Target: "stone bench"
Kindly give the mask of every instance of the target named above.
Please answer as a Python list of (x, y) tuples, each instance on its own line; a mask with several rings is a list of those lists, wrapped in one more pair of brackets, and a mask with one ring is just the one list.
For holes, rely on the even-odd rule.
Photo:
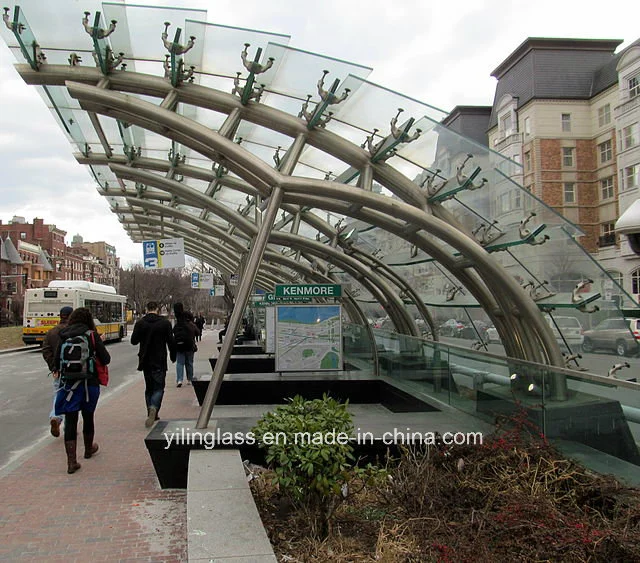
[(189, 563), (214, 561), (218, 563), (278, 563), (255, 505), (247, 480), (241, 458), (238, 450), (191, 450), (189, 459), (187, 493), (188, 559)]

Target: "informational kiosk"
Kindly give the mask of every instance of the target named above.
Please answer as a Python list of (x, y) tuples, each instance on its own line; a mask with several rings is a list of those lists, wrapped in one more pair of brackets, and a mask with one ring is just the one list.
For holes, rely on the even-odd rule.
[(269, 301), (274, 305), (275, 334), (273, 340), (275, 344), (276, 371), (283, 372), (318, 371), (333, 371), (342, 369), (343, 361), (342, 338), (342, 313), (340, 304), (303, 303), (314, 298), (339, 298), (342, 294), (342, 286), (335, 284), (304, 284), (300, 285), (276, 285), (274, 295), (269, 297)]

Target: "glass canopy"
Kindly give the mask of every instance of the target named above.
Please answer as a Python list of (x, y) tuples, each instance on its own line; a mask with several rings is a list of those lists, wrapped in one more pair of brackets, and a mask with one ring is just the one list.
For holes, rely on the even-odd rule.
[[(344, 283), (354, 323), (386, 315), (398, 332), (439, 338), (439, 327), (449, 318), (493, 323), (510, 356), (562, 365), (557, 342), (542, 313), (576, 316), (585, 328), (636, 304), (620, 287), (614, 300), (604, 300), (605, 289), (617, 285), (579, 244), (580, 230), (522, 187), (520, 165), (444, 127), (445, 112), (368, 81), (371, 68), (291, 47), (286, 35), (218, 25), (206, 10), (143, 6), (133, 2), (61, 1), (44, 5), (40, 0), (23, 0), (6, 10), (1, 34), (18, 61), (18, 71), (26, 82), (36, 87), (66, 134), (79, 163), (84, 164), (134, 242), (161, 236), (183, 237), (187, 251), (224, 277), (240, 273), (263, 222), (263, 212), (276, 186), (284, 192), (255, 281), (255, 288), (270, 291), (280, 281)], [(486, 345), (480, 331), (472, 345)]]

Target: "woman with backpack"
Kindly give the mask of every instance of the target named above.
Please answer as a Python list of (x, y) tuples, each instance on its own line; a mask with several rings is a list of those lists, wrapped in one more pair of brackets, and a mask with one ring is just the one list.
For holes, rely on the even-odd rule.
[(174, 313), (176, 317), (176, 322), (173, 328), (173, 334), (176, 347), (176, 368), (177, 388), (182, 387), (185, 369), (187, 376), (187, 384), (190, 385), (193, 379), (193, 370), (194, 354), (197, 350), (196, 339), (200, 332), (194, 321), (193, 314), (189, 311), (185, 311), (181, 302), (174, 304)]
[(95, 432), (94, 423), (94, 414), (100, 393), (99, 383), (96, 366), (96, 360), (106, 366), (110, 363), (110, 356), (95, 326), (91, 312), (86, 308), (76, 308), (69, 317), (68, 325), (59, 332), (60, 342), (56, 351), (54, 361), (60, 377), (60, 387), (57, 393), (55, 409), (57, 415), (65, 414), (64, 433), (65, 448), (67, 456), (67, 473), (72, 474), (82, 467), (77, 461), (77, 430), (79, 414), (81, 411), (83, 420), (84, 458), (88, 459), (98, 452), (99, 446), (93, 442)]

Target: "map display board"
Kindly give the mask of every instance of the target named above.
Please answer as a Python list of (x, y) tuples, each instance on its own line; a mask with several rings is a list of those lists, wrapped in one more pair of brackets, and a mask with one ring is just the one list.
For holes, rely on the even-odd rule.
[(277, 305), (276, 310), (276, 371), (329, 371), (342, 369), (341, 305)]

